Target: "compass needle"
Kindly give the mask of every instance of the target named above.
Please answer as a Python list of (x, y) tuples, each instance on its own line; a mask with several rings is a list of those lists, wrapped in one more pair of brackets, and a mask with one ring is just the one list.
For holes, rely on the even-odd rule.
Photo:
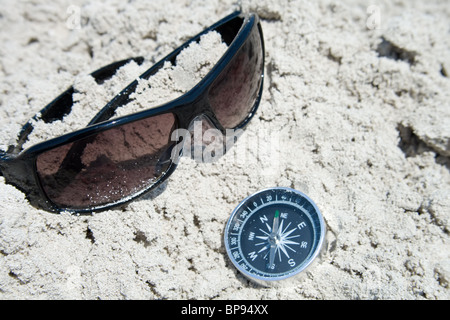
[(277, 233), (280, 237), (282, 233), (284, 220), (282, 220), (279, 227), (278, 228)]
[(269, 242), (271, 249), (270, 248), (269, 263), (269, 268), (273, 267), (276, 249), (278, 248), (279, 236), (278, 236), (279, 216), (279, 210), (276, 210), (274, 216), (272, 227), (272, 230), (269, 237)]
[(323, 242), (325, 230), (323, 218), (317, 206), (304, 194), (296, 190), (289, 188), (278, 187), (262, 190), (244, 199), (235, 209), (228, 220), (224, 234), (226, 251), (231, 261), (237, 269), (250, 279), (264, 285), (296, 275), (306, 268), (318, 254)]
[(274, 264), (274, 260), (277, 248), (276, 246), (272, 245), (270, 247), (269, 260), (269, 264), (268, 265), (270, 269)]

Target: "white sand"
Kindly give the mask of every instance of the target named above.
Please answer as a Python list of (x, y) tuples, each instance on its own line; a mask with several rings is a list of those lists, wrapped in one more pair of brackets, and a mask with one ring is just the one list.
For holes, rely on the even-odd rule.
[[(155, 196), (135, 201), (122, 210), (112, 210), (85, 217), (52, 214), (29, 205), (24, 194), (0, 178), (0, 299), (397, 299), (449, 299), (450, 259), (450, 36), (450, 8), (446, 1), (379, 1), (372, 7), (364, 1), (282, 1), (256, 0), (243, 2), (244, 9), (257, 12), (262, 20), (266, 49), (266, 72), (264, 94), (259, 110), (232, 151), (214, 163), (204, 164), (183, 157), (175, 172)], [(79, 128), (85, 125), (81, 117), (101, 107), (124, 83), (140, 74), (141, 68), (131, 65), (104, 90), (89, 85), (88, 73), (113, 61), (140, 55), (145, 56), (149, 65), (198, 32), (233, 11), (234, 1), (180, 0), (120, 2), (60, 1), (38, 4), (4, 0), (0, 9), (0, 93), (1, 149), (11, 144), (24, 123), (62, 91), (74, 84), (84, 89), (87, 109), (61, 122), (59, 128)], [(222, 239), (224, 226), (233, 208), (247, 195), (269, 186), (289, 186), (306, 193), (318, 204), (328, 226), (327, 243), (323, 258), (300, 277), (277, 288), (262, 288), (248, 282), (228, 261)], [(33, 140), (60, 133), (51, 128), (35, 134)], [(183, 60), (189, 65), (199, 55), (195, 50)], [(264, 141), (271, 144), (270, 150), (256, 149)], [(168, 83), (176, 93), (186, 90)]]

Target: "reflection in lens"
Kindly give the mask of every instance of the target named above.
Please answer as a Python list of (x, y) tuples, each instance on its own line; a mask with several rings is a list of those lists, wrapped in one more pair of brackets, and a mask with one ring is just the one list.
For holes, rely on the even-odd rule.
[(170, 152), (172, 144), (170, 140), (171, 133), (175, 125), (175, 117), (171, 112), (126, 124), (47, 151), (38, 156), (36, 165), (42, 186), (47, 195), (55, 204), (68, 209), (75, 209), (95, 207), (115, 202), (131, 196), (153, 185), (170, 168)]
[(238, 51), (231, 61), (213, 85), (209, 93), (209, 100), (212, 108), (217, 118), (224, 128), (235, 128), (247, 118), (258, 98), (259, 91), (261, 86), (263, 69), (263, 50), (261, 38), (257, 25), (255, 25), (246, 41)]

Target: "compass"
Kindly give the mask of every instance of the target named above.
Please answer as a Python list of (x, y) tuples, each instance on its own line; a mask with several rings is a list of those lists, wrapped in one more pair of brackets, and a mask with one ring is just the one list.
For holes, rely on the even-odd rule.
[(308, 267), (318, 255), (324, 241), (325, 231), (325, 226), (323, 218), (315, 203), (304, 194), (294, 189), (282, 187), (276, 187), (262, 190), (244, 199), (233, 211), (226, 225), (224, 236), (226, 250), (230, 259), (237, 269), (250, 279), (264, 285), (296, 275)]

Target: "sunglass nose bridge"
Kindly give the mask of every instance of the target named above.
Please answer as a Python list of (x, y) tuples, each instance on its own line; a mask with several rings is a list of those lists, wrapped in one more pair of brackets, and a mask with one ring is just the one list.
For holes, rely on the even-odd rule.
[(187, 129), (179, 129), (183, 131), (177, 134), (178, 137), (182, 136), (182, 151), (183, 155), (187, 156), (200, 163), (206, 162), (210, 162), (211, 154), (215, 157), (223, 155), (224, 137), (221, 131), (216, 127), (208, 116), (203, 114), (197, 116), (191, 120)]
[(209, 145), (208, 141), (204, 141), (205, 133), (213, 131), (217, 131), (217, 133), (221, 135), (220, 131), (206, 115), (202, 114), (197, 116), (191, 121), (189, 125), (188, 130), (191, 135), (191, 145), (200, 145), (204, 144)]

